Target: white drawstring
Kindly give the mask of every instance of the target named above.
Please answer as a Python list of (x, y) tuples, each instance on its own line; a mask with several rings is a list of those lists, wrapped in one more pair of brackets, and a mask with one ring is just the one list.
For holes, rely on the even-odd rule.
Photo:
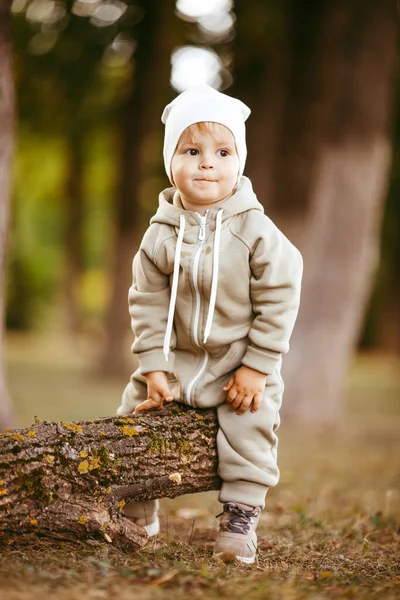
[(180, 258), (185, 226), (185, 219), (184, 215), (180, 215), (180, 226), (177, 241), (174, 260), (174, 264), (173, 277), (167, 324), (164, 340), (164, 345), (163, 350), (166, 362), (168, 362), (168, 357), (170, 350), (170, 342), (173, 325), (173, 323), (177, 293), (179, 276)]
[(220, 209), (217, 214), (216, 221), (216, 225), (213, 255), (213, 269), (211, 291), (209, 307), (205, 329), (203, 343), (205, 344), (211, 331), (217, 293), (219, 269), (219, 252), (221, 232), (221, 228), (223, 209)]

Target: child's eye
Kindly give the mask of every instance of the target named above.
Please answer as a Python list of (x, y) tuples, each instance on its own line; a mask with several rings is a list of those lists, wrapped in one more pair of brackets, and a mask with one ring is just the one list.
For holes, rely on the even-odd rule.
[(194, 148), (191, 148), (185, 151), (187, 152), (184, 153), (188, 154), (192, 156), (196, 156), (198, 154), (198, 150)]
[(218, 155), (222, 157), (227, 157), (229, 154), (230, 153), (226, 150), (222, 149), (217, 152)]

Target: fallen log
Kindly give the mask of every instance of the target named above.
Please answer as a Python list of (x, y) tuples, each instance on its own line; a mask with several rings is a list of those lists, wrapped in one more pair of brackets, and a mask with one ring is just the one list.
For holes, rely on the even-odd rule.
[(28, 429), (8, 430), (0, 434), (0, 535), (7, 537), (35, 534), (73, 540), (95, 536), (120, 545), (143, 546), (147, 540), (146, 531), (123, 516), (123, 507), (129, 500), (146, 500), (216, 489), (221, 485), (217, 472), (216, 436), (218, 427), (215, 409), (196, 410), (172, 402), (159, 411), (148, 412), (137, 416), (104, 418), (94, 421), (70, 422), (37, 422)]

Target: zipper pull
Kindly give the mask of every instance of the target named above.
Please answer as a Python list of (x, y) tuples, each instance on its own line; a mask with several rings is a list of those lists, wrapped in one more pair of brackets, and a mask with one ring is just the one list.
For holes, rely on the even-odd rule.
[(205, 239), (206, 218), (206, 217), (207, 216), (201, 216), (200, 219), (200, 226), (198, 239), (202, 241), (206, 240)]

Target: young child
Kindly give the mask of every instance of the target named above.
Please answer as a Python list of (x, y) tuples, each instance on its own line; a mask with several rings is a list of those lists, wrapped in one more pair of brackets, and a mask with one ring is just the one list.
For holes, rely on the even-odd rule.
[[(299, 305), (302, 264), (301, 255), (265, 214), (252, 189), (250, 180), (242, 175), (246, 159), (245, 124), (251, 110), (240, 101), (204, 85), (188, 89), (166, 107), (161, 118), (165, 126), (164, 156), (165, 168), (173, 186), (160, 194), (158, 211), (151, 220), (133, 264), (133, 284), (129, 291), (129, 307), (135, 339), (132, 349), (139, 359), (139, 366), (125, 389), (118, 415), (127, 415), (159, 407), (173, 399), (200, 408), (217, 407), (219, 427), (217, 439), (219, 474), (223, 482), (219, 498), (224, 508), (214, 551), (216, 555), (237, 559), (248, 564), (254, 562), (257, 546), (256, 526), (269, 488), (278, 482), (277, 452), (278, 440), (275, 432), (278, 427), (283, 388), (280, 372), (282, 354), (287, 352)], [(128, 504), (125, 514), (146, 528), (150, 536), (158, 533), (157, 501)]]

